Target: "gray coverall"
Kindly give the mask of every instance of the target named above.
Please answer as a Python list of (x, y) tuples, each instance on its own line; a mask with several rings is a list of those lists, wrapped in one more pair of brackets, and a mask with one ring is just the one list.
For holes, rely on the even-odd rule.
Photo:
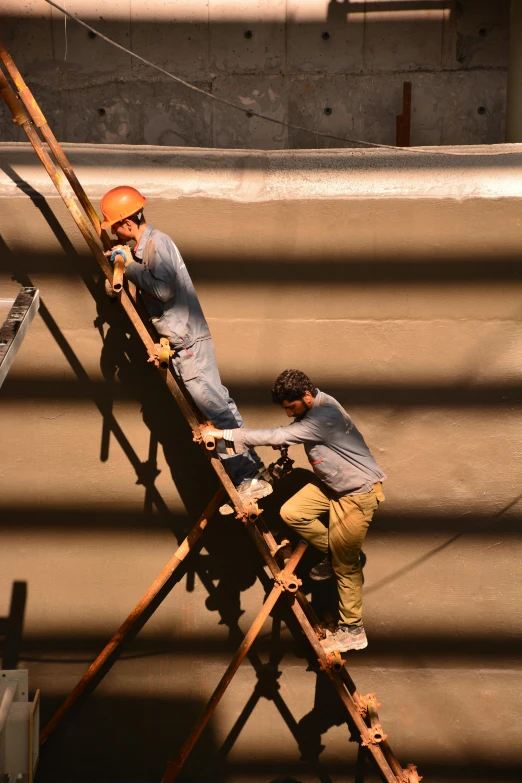
[[(127, 276), (142, 293), (146, 309), (158, 333), (168, 339), (175, 352), (173, 359), (174, 366), (201, 413), (219, 428), (235, 429), (244, 426), (242, 418), (226, 387), (222, 384), (216, 360), (211, 334), (192, 282), (180, 253), (170, 237), (149, 224), (133, 252), (134, 261), (128, 264), (125, 271)], [(221, 455), (227, 472), (236, 486), (246, 479), (254, 478), (263, 464), (255, 450), (251, 449), (237, 456)]]

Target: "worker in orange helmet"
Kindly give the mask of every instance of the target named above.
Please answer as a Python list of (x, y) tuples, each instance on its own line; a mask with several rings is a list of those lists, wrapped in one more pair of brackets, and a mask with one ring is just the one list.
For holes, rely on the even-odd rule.
[[(119, 186), (107, 192), (100, 202), (104, 219), (101, 228), (111, 230), (122, 244), (107, 252), (113, 257), (116, 250), (123, 251), (125, 262), (125, 275), (142, 292), (144, 304), (157, 332), (168, 339), (174, 352), (173, 365), (202, 414), (221, 429), (233, 429), (245, 426), (236, 405), (221, 381), (210, 331), (192, 282), (180, 252), (170, 237), (146, 222), (144, 212), (146, 198), (132, 186)], [(273, 492), (271, 485), (267, 480), (268, 474), (256, 451), (252, 449), (237, 456), (221, 454), (226, 469), (243, 501), (259, 499)], [(233, 507), (228, 503), (220, 508), (221, 514), (233, 513)], [(127, 243), (133, 240), (136, 244), (132, 250)]]

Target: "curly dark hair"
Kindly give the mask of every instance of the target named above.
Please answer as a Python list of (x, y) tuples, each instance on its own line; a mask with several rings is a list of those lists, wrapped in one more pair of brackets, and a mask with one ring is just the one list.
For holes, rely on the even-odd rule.
[(317, 396), (318, 390), (306, 374), (299, 370), (293, 369), (289, 369), (282, 372), (276, 380), (274, 386), (271, 391), (273, 402), (280, 405), (285, 401), (291, 402), (302, 399), (307, 391), (310, 391), (313, 397)]

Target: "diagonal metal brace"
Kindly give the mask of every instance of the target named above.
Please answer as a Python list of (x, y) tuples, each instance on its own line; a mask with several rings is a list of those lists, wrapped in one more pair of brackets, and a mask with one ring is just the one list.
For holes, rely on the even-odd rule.
[[(244, 658), (252, 645), (273, 608), (284, 591), (282, 579), (278, 581), (274, 577), (274, 583), (271, 591), (235, 655), (213, 693), (207, 705), (201, 714), (180, 751), (176, 759), (168, 762), (166, 771), (162, 779), (162, 783), (172, 783), (180, 772), (186, 759), (200, 736)], [(283, 572), (285, 578), (291, 574), (306, 550), (307, 544), (301, 541), (297, 546)]]

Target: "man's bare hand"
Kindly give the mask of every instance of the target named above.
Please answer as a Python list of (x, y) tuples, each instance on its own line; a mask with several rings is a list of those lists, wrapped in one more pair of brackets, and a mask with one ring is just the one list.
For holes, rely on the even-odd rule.
[(215, 448), (217, 440), (221, 440), (223, 437), (223, 430), (218, 430), (212, 427), (208, 426), (207, 427), (201, 426), (201, 434), (206, 447), (208, 450), (212, 450)]
[(211, 427), (209, 427), (204, 431), (204, 436), (208, 436), (213, 438), (216, 440), (220, 440), (222, 439), (224, 434), (222, 430), (215, 429)]

